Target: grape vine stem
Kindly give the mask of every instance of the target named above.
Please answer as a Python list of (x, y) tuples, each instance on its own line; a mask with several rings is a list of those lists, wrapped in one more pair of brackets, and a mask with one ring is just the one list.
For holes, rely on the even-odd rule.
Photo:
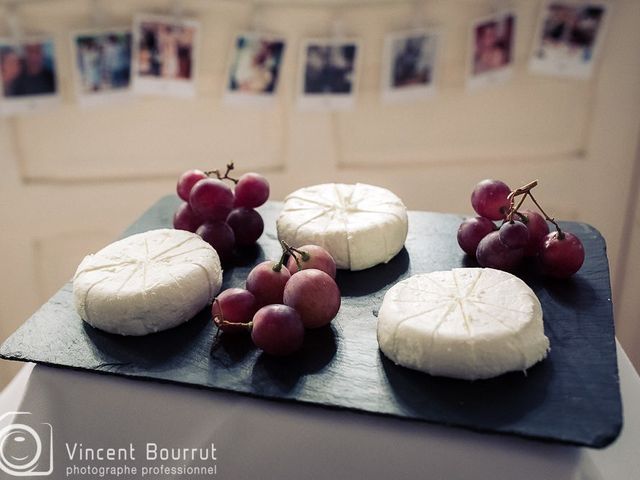
[[(510, 200), (510, 208), (506, 218), (507, 221), (513, 223), (513, 215), (519, 215), (522, 220), (525, 217), (518, 211), (528, 196), (543, 215), (545, 219), (554, 225), (558, 233), (558, 238), (563, 239), (564, 235), (560, 227), (553, 217), (550, 217), (541, 206), (532, 194), (532, 189), (538, 185), (538, 180), (534, 180), (510, 192), (507, 198)], [(515, 206), (515, 197), (522, 196), (517, 206)]]
[(240, 323), (230, 322), (226, 320), (225, 321), (221, 303), (217, 297), (214, 299), (214, 303), (218, 306), (220, 313), (213, 316), (213, 321), (217, 328), (216, 337), (215, 335), (214, 341), (217, 341), (221, 330), (221, 326), (232, 326), (246, 329), (247, 331), (251, 331), (254, 322), (243, 323), (239, 322)]
[(231, 181), (235, 184), (237, 184), (239, 180), (235, 178), (229, 176), (229, 174), (235, 167), (233, 162), (226, 164), (226, 170), (223, 176), (219, 169), (203, 172), (208, 176), (214, 175), (220, 180), (227, 180)]
[(273, 265), (272, 270), (275, 272), (280, 272), (285, 262), (286, 257), (289, 253), (288, 247), (286, 243), (282, 240), (281, 239), (280, 243), (282, 247), (282, 254), (280, 258), (278, 263)]
[(555, 227), (558, 233), (558, 239), (562, 240), (564, 238), (564, 234), (555, 219), (549, 216), (540, 205), (536, 200), (534, 196), (529, 192), (528, 195), (543, 215), (547, 221), (551, 222)]
[(283, 240), (281, 240), (281, 244), (283, 248), (283, 250), (290, 254), (293, 258), (296, 263), (298, 270), (302, 270), (302, 266), (300, 262), (300, 258), (298, 258), (298, 254), (301, 257), (302, 261), (310, 261), (310, 256), (308, 252), (299, 249), (291, 246)]

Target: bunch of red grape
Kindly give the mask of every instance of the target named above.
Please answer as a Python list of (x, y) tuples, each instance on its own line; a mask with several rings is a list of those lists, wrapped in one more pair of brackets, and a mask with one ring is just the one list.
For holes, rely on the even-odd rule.
[[(583, 263), (585, 255), (582, 243), (574, 234), (560, 229), (559, 225), (545, 213), (530, 191), (537, 185), (537, 180), (512, 191), (503, 181), (486, 179), (478, 183), (471, 194), (471, 204), (479, 216), (467, 219), (459, 227), (457, 237), (460, 246), (468, 255), (475, 256), (480, 266), (510, 271), (516, 270), (525, 257), (537, 257), (545, 274), (558, 278), (568, 278), (579, 270)], [(531, 199), (541, 213), (520, 208), (527, 197)], [(547, 220), (554, 225), (556, 231), (550, 232)], [(496, 226), (495, 221), (502, 221), (500, 227)]]
[(226, 333), (233, 333), (250, 331), (252, 340), (256, 346), (269, 355), (282, 356), (292, 354), (301, 348), (304, 338), (305, 328), (312, 329), (328, 325), (337, 314), (341, 303), (340, 291), (335, 281), (336, 265), (332, 256), (324, 249), (315, 245), (310, 245), (294, 248), (283, 242), (283, 254), (279, 261), (264, 261), (252, 269), (246, 280), (246, 289), (236, 288), (227, 289), (214, 300), (212, 307), (213, 321), (220, 330)]
[[(198, 170), (188, 170), (181, 175), (177, 184), (177, 194), (184, 201), (178, 208), (174, 215), (173, 222), (174, 228), (190, 231), (198, 234), (216, 250), (223, 264), (230, 262), (235, 247), (246, 247), (254, 244), (263, 233), (264, 225), (262, 217), (255, 209), (267, 201), (270, 190), (268, 181), (262, 175), (255, 173), (246, 173), (236, 179), (228, 175), (235, 168), (233, 163), (228, 164), (224, 176), (217, 170), (209, 172)], [(225, 181), (225, 179), (236, 185), (234, 190)]]

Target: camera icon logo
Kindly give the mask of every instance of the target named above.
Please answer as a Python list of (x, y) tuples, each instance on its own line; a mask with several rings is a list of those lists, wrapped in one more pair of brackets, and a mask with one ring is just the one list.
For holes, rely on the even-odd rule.
[[(8, 412), (0, 416), (0, 470), (12, 476), (18, 477), (35, 476), (49, 476), (53, 471), (53, 433), (51, 423), (29, 423), (31, 412)], [(14, 421), (2, 427), (4, 422), (9, 422), (12, 417)]]

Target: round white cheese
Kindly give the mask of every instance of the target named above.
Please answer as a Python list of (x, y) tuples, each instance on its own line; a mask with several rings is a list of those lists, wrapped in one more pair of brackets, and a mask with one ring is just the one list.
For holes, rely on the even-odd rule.
[(76, 309), (81, 318), (91, 325), (104, 331), (125, 335), (143, 335), (171, 328), (189, 320), (210, 303), (220, 289), (222, 282), (222, 273), (219, 259), (215, 250), (197, 235), (182, 230), (160, 229), (130, 236), (115, 242), (96, 253), (85, 257), (78, 267), (73, 280), (73, 295)]
[(473, 380), (492, 377), (511, 371), (525, 370), (545, 357), (549, 348), (549, 340), (544, 334), (541, 305), (535, 294), (522, 280), (506, 272), (485, 268), (459, 268), (449, 271), (441, 271), (416, 275), (398, 283), (388, 290), (379, 311), (377, 333), (379, 346), (383, 353), (395, 363), (434, 375)]
[(286, 198), (283, 209), (277, 221), (278, 238), (294, 246), (309, 244), (316, 244), (326, 249), (335, 259), (338, 269), (362, 270), (390, 260), (402, 249), (407, 236), (408, 221), (406, 208), (400, 199), (390, 191), (380, 187), (359, 183), (354, 185), (346, 184), (324, 184), (303, 188), (293, 192)]

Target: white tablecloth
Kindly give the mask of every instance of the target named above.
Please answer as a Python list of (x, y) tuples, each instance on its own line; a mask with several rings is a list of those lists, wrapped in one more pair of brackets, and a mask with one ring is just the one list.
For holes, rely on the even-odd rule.
[[(640, 379), (620, 347), (618, 353), (624, 412), (623, 432), (617, 441), (606, 449), (598, 450), (532, 441), (506, 436), (475, 433), (460, 429), (304, 405), (263, 400), (239, 395), (40, 366), (26, 366), (0, 396), (0, 414), (12, 411), (31, 412), (23, 423), (37, 426), (43, 439), (43, 451), (37, 468), (46, 474), (46, 423), (50, 423), (53, 433), (53, 473), (47, 479), (99, 478), (98, 470), (83, 475), (81, 468), (137, 466), (137, 474), (103, 477), (141, 479), (212, 478), (171, 472), (142, 476), (141, 467), (215, 467), (215, 478), (228, 479), (470, 479), (640, 479)], [(130, 443), (135, 449), (135, 460), (91, 461), (70, 460), (67, 448), (80, 443), (95, 450), (101, 447), (126, 448)], [(160, 448), (208, 448), (213, 443), (215, 447), (215, 460), (194, 460), (180, 456), (178, 460), (149, 461), (145, 458), (147, 444), (155, 444)]]

